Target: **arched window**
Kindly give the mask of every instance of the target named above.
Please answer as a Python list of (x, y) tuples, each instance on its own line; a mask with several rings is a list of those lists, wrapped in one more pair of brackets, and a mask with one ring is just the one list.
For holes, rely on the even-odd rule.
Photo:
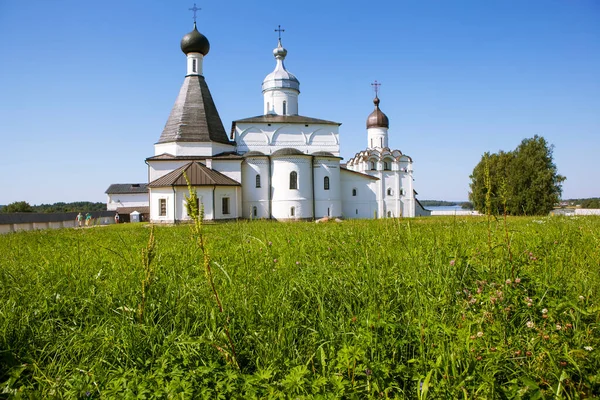
[(329, 218), (330, 214), (330, 208), (327, 208), (327, 215)]
[(388, 161), (384, 161), (384, 170), (390, 170), (390, 165)]
[(293, 217), (295, 216), (295, 207), (291, 207), (290, 210), (290, 216)]
[(327, 177), (324, 177), (324, 190), (329, 190), (330, 188), (330, 184), (329, 177), (325, 176)]
[(358, 189), (354, 188), (352, 190), (352, 196), (357, 196), (357, 190)]
[(387, 212), (387, 217), (390, 218), (392, 217), (392, 212), (390, 211)]
[(255, 206), (254, 205), (252, 211), (253, 217), (257, 217), (257, 207)]
[(371, 137), (371, 149), (373, 146), (373, 140)]
[(256, 188), (260, 188), (261, 186), (261, 181), (260, 176), (258, 173), (256, 176)]
[(380, 138), (380, 147), (384, 148), (383, 147), (383, 138)]
[(283, 115), (287, 115), (287, 102), (285, 101), (283, 101)]
[(193, 59), (192, 62), (192, 69), (195, 74), (197, 72), (197, 68), (196, 59)]
[(296, 171), (292, 171), (290, 174), (290, 179), (289, 188), (292, 189), (297, 189), (298, 187), (297, 177), (297, 173)]
[(376, 170), (376, 165), (374, 161), (371, 161), (370, 163), (371, 167), (370, 169), (372, 170)]
[(391, 188), (388, 188), (387, 190), (387, 194), (388, 196), (392, 196), (393, 194), (393, 192)]

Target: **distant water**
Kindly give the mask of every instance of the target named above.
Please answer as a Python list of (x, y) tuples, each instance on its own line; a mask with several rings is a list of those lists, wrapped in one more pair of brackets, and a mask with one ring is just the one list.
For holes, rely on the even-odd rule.
[(453, 206), (425, 206), (425, 209), (433, 211), (468, 211), (463, 209), (460, 205), (455, 205)]

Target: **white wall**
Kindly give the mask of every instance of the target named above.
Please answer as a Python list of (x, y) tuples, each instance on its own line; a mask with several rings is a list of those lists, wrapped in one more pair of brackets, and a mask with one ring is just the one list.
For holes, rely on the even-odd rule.
[(126, 194), (108, 194), (107, 207), (107, 211), (113, 211), (120, 207), (141, 207), (149, 205), (149, 195), (146, 193), (130, 193)]
[[(376, 194), (378, 181), (347, 171), (341, 169), (341, 189), (342, 211), (343, 217), (349, 219), (359, 218), (364, 219), (372, 219), (377, 209), (377, 199)], [(352, 189), (356, 189), (356, 196), (352, 196)]]
[[(342, 216), (341, 187), (339, 161), (338, 159), (319, 157), (315, 157), (313, 162), (314, 184), (315, 212), (315, 218), (321, 218), (327, 216), (334, 217), (338, 217)], [(324, 178), (329, 177), (329, 190), (324, 190)]]
[[(245, 218), (269, 218), (269, 197), (270, 183), (269, 166), (270, 160), (266, 157), (254, 157), (250, 158), (246, 158), (242, 164), (242, 180), (243, 184), (242, 189), (242, 216)], [(260, 175), (261, 179), (261, 187), (256, 189), (256, 175)], [(252, 215), (253, 207), (257, 207), (257, 216)]]
[(268, 155), (279, 149), (289, 147), (296, 148), (304, 153), (312, 153), (320, 151), (327, 151), (339, 157), (339, 125), (313, 124), (283, 124), (272, 123), (270, 127), (269, 124), (259, 124), (237, 123), (235, 129), (235, 137), (238, 152), (243, 153), (250, 151), (259, 151)]
[(167, 143), (158, 143), (154, 145), (155, 151), (155, 155), (160, 155), (165, 153), (177, 156), (210, 156), (225, 152), (235, 151), (234, 146), (213, 142), (169, 142)]
[[(312, 175), (312, 162), (311, 157), (301, 156), (284, 156), (271, 158), (272, 190), (272, 216), (276, 219), (304, 219), (313, 218)], [(289, 189), (290, 173), (296, 170), (298, 179), (297, 189)], [(292, 206), (295, 210), (294, 216), (290, 215)]]
[(149, 183), (177, 169), (182, 167), (190, 162), (189, 160), (158, 161), (152, 160), (148, 160), (149, 176)]
[(241, 159), (235, 160), (221, 160), (217, 158), (212, 160), (211, 164), (211, 168), (234, 180), (239, 183), (243, 182), (242, 181), (241, 165), (242, 161)]
[[(291, 115), (298, 115), (298, 96), (299, 94), (296, 90), (279, 88), (274, 90), (268, 90), (263, 93), (264, 110), (264, 114)], [(286, 111), (284, 114), (283, 105), (284, 100), (286, 103)]]

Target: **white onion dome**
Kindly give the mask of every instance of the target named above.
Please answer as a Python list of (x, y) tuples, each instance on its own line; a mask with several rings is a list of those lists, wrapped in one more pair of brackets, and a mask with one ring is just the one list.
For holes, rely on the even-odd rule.
[(199, 53), (205, 56), (209, 52), (210, 48), (210, 44), (207, 38), (201, 33), (197, 29), (195, 21), (194, 23), (194, 29), (183, 37), (181, 41), (181, 49), (186, 55), (189, 53)]
[(368, 116), (367, 121), (367, 129), (370, 128), (380, 127), (381, 128), (389, 128), (389, 119), (379, 108), (380, 99), (376, 96), (373, 102), (375, 106), (375, 110)]
[(275, 89), (292, 89), (299, 92), (299, 81), (293, 74), (286, 70), (284, 63), (284, 60), (287, 54), (287, 50), (282, 47), (281, 40), (279, 40), (278, 45), (273, 51), (277, 63), (274, 71), (267, 75), (263, 81), (262, 88), (263, 92)]

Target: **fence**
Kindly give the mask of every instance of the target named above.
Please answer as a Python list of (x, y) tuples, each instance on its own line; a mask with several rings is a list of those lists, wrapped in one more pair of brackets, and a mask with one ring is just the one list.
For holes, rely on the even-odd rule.
[[(76, 218), (79, 212), (68, 212), (66, 213), (18, 213), (0, 214), (0, 234), (21, 231), (25, 231), (45, 229), (73, 228), (77, 226)], [(106, 225), (114, 223), (115, 211), (96, 211), (90, 213), (92, 218), (89, 225)], [(85, 226), (85, 221), (81, 224)], [(84, 216), (88, 213), (82, 213)]]

